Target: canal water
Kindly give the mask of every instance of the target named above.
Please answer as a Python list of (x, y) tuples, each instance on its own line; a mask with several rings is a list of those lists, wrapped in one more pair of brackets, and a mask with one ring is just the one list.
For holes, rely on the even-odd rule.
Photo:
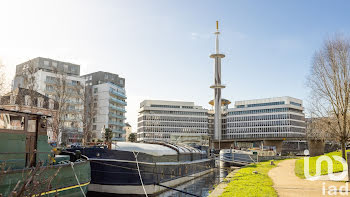
[[(229, 171), (225, 169), (215, 169), (214, 171), (205, 175), (190, 181), (181, 185), (175, 188), (193, 194), (203, 197), (207, 197), (209, 195), (209, 191), (213, 190), (215, 186), (216, 185), (217, 185), (228, 175)], [(157, 196), (158, 197), (186, 197), (191, 196), (180, 192), (175, 191), (173, 190), (169, 190)]]

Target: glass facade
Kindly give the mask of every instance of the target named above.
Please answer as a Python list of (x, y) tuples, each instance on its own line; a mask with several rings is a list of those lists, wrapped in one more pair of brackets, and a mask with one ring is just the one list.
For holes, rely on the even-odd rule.
[[(305, 116), (301, 108), (297, 108), (302, 106), (302, 104), (294, 102), (294, 105), (299, 107), (286, 107), (288, 106), (285, 101), (280, 101), (276, 102), (270, 102), (264, 103), (250, 104), (245, 108), (237, 108), (228, 112), (226, 133), (223, 135), (223, 139), (255, 139), (278, 138), (296, 138), (305, 137), (305, 129), (306, 125), (305, 120)], [(247, 109), (249, 107), (262, 107), (263, 105), (267, 109), (259, 109), (255, 110)], [(278, 105), (284, 105), (282, 106), (276, 106)], [(293, 102), (288, 102), (292, 104)]]
[[(208, 135), (208, 118), (206, 110), (200, 109), (195, 109), (194, 106), (177, 105), (173, 105), (161, 104), (154, 103), (146, 106), (146, 109), (143, 109), (144, 105), (140, 105), (142, 110), (138, 118), (138, 141), (156, 140), (169, 141), (172, 135), (189, 135), (194, 136)], [(158, 109), (163, 108), (165, 109)]]

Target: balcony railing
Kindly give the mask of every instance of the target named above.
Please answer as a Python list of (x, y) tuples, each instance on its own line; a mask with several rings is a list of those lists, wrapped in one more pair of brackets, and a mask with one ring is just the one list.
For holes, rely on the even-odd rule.
[(45, 82), (47, 84), (58, 84), (58, 81), (52, 80), (50, 80), (46, 79)]
[(110, 89), (110, 93), (111, 93), (120, 97), (124, 99), (126, 99), (127, 98), (125, 94), (111, 90)]
[(125, 138), (112, 138), (112, 141), (126, 141)]
[(120, 104), (124, 106), (128, 105), (127, 104), (126, 102), (112, 97), (110, 97), (110, 101), (111, 99), (112, 101)]
[(112, 131), (113, 133), (124, 134), (125, 134), (125, 131), (124, 130), (114, 129)]
[(70, 104), (78, 105), (82, 105), (83, 103), (79, 101), (80, 102), (72, 100), (67, 100), (66, 102)]
[(78, 121), (80, 120), (76, 117), (62, 117), (62, 120), (67, 121)]
[(120, 107), (115, 106), (110, 104), (109, 107), (115, 110), (121, 111), (122, 112), (126, 112), (126, 110)]
[(83, 132), (83, 129), (82, 128), (74, 127), (64, 127), (63, 129), (64, 131), (73, 132)]
[(109, 116), (121, 119), (126, 119), (126, 117), (121, 115), (118, 115), (114, 113), (109, 113)]
[(124, 127), (125, 125), (125, 123), (122, 123), (114, 121), (109, 121), (108, 124), (117, 125)]

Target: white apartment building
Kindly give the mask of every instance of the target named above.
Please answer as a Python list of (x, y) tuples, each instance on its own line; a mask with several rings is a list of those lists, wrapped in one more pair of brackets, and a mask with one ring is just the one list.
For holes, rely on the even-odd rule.
[(207, 110), (202, 108), (201, 106), (197, 106), (192, 102), (173, 101), (153, 100), (144, 100), (140, 105), (138, 120), (137, 140), (140, 141), (158, 140), (167, 141), (190, 139), (190, 141), (186, 141), (185, 143), (197, 142), (208, 136), (208, 119)]
[(108, 128), (112, 130), (113, 136), (112, 140), (117, 141), (125, 141), (125, 129), (124, 131), (125, 121), (126, 117), (125, 116), (127, 103), (126, 102), (125, 80), (124, 78), (120, 78), (117, 74), (99, 71), (100, 72), (91, 73), (83, 76), (86, 80), (86, 91), (91, 90), (93, 99), (86, 103), (88, 105), (93, 105), (93, 109), (95, 112), (92, 117), (93, 121), (92, 126), (93, 137), (94, 141), (103, 140), (105, 139), (104, 134), (105, 129)]
[(234, 109), (229, 107), (227, 117), (227, 129), (225, 133), (223, 133), (223, 139), (260, 139), (277, 138), (281, 139), (294, 138), (305, 138), (305, 131), (306, 127), (304, 110), (302, 100), (286, 96), (284, 97), (277, 97), (264, 99), (260, 99), (241, 101), (236, 101)]
[[(64, 125), (60, 133), (59, 142), (63, 142), (69, 144), (82, 142), (83, 130), (82, 115), (84, 108), (84, 102), (82, 98), (83, 93), (83, 89), (85, 85), (85, 79), (80, 77), (80, 65), (39, 57), (23, 63), (16, 66), (16, 75), (13, 84), (13, 89), (18, 88), (16, 87), (29, 88), (25, 78), (29, 78), (28, 73), (35, 75), (35, 91), (36, 91), (54, 100), (57, 100), (58, 86), (62, 86), (64, 82), (64, 90), (65, 94), (63, 103), (64, 103), (66, 109), (64, 115), (60, 118), (64, 120)], [(63, 80), (63, 83), (58, 83), (59, 80)], [(31, 69), (30, 73), (27, 69)]]

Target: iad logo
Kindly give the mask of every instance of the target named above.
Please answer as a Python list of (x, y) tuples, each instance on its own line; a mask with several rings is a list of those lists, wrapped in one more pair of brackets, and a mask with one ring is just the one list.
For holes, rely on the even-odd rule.
[(347, 174), (347, 165), (346, 160), (339, 156), (332, 156), (334, 160), (339, 162), (341, 163), (343, 168), (343, 172), (339, 175), (334, 175), (333, 172), (333, 160), (328, 156), (320, 156), (316, 161), (316, 174), (313, 176), (310, 175), (310, 159), (309, 157), (305, 157), (304, 160), (304, 174), (307, 179), (312, 180), (319, 180), (321, 175), (321, 166), (322, 162), (327, 162), (328, 170), (328, 176), (329, 180), (338, 181), (344, 180)]

